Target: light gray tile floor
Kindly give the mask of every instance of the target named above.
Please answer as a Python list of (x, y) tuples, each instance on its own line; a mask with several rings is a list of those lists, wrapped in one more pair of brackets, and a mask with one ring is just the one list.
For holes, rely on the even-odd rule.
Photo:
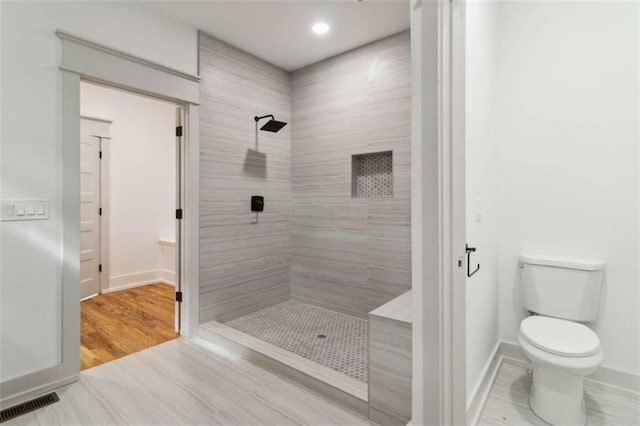
[(367, 379), (368, 346), (367, 342), (368, 330), (368, 320), (354, 317), (295, 301), (287, 301), (227, 322), (226, 325), (279, 347), (365, 383)]
[[(501, 366), (478, 424), (483, 426), (492, 425), (525, 425), (548, 426), (548, 424), (536, 416), (529, 406), (528, 399), (532, 376), (527, 371), (528, 365), (517, 361), (505, 360)], [(587, 424), (591, 426), (608, 425), (613, 426), (640, 425), (640, 395), (628, 391), (587, 380), (585, 384), (585, 402), (587, 414)]]
[(9, 421), (5, 425), (220, 425), (255, 426), (260, 425), (283, 426), (306, 425), (326, 426), (333, 425), (369, 425), (368, 421), (312, 393), (244, 360), (212, 353), (184, 339), (177, 339), (82, 372), (80, 381), (58, 390), (60, 401), (54, 404)]

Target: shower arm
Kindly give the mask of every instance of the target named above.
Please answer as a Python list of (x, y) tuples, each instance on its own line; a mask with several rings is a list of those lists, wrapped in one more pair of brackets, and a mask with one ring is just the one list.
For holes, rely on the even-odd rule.
[(270, 114), (258, 117), (260, 116), (255, 116), (254, 119), (256, 123), (260, 120), (266, 118), (271, 117), (271, 120), (275, 120), (274, 116)]

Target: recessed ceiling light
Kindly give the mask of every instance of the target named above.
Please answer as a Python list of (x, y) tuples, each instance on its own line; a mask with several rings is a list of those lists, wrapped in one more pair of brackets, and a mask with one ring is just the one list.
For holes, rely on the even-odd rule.
[(323, 22), (316, 22), (318, 23), (314, 23), (312, 27), (312, 31), (316, 34), (321, 35), (328, 33), (330, 29), (329, 25)]

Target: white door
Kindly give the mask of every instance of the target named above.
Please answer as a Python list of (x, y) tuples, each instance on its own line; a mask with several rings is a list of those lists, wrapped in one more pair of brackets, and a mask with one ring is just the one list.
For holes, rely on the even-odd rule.
[(104, 122), (83, 118), (81, 122), (80, 177), (80, 234), (80, 282), (81, 300), (100, 294), (100, 220), (101, 208), (100, 204), (101, 198), (100, 189), (101, 185), (100, 178), (100, 152), (101, 138), (104, 134), (104, 127), (109, 125)]

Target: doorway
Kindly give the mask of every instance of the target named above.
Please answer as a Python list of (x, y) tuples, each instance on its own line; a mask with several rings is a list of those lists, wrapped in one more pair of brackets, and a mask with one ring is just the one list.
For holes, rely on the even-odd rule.
[(181, 108), (174, 103), (88, 82), (81, 82), (80, 93), (80, 277), (81, 320), (80, 353), (81, 371), (175, 338), (180, 335), (178, 294), (180, 222), (181, 178)]

